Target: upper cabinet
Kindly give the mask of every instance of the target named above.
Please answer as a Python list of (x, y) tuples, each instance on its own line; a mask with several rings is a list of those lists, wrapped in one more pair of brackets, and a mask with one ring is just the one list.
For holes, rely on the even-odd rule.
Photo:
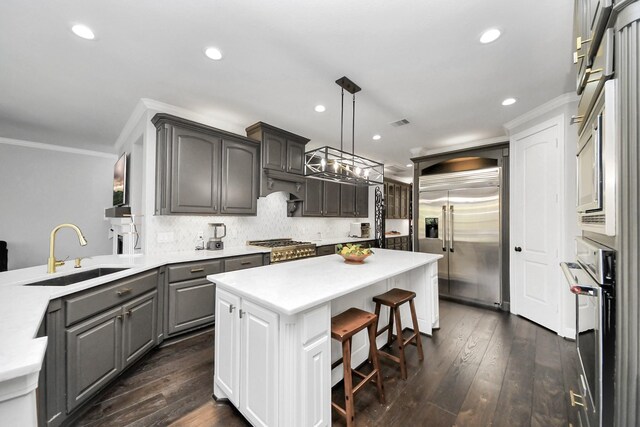
[(357, 186), (342, 184), (340, 187), (341, 194), (340, 203), (340, 216), (345, 217), (357, 217), (364, 218), (368, 217), (369, 187), (361, 186)]
[(340, 205), (341, 194), (340, 189), (341, 185), (339, 183), (329, 182), (311, 178), (305, 179), (305, 201), (302, 203), (303, 207), (302, 216), (314, 216), (337, 217), (341, 216)]
[(384, 184), (385, 214), (385, 218), (390, 219), (408, 219), (410, 210), (411, 188), (410, 184), (385, 179)]
[(258, 122), (246, 128), (247, 136), (261, 143), (261, 165), (262, 169), (260, 195), (265, 196), (276, 191), (283, 191), (291, 193), (300, 198), (304, 198), (304, 159), (305, 147), (309, 140), (303, 137), (273, 126), (263, 122)]
[(151, 120), (157, 129), (156, 166), (156, 215), (210, 215), (217, 214), (240, 215), (256, 215), (259, 186), (259, 144), (247, 138), (167, 114), (159, 113)]

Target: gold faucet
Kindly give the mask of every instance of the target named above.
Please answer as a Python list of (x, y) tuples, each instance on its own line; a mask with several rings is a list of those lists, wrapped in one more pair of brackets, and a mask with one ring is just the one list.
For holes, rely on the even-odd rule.
[(63, 261), (56, 260), (54, 253), (55, 249), (55, 239), (57, 231), (61, 229), (66, 227), (71, 228), (75, 231), (78, 236), (80, 245), (83, 246), (87, 245), (87, 242), (80, 229), (76, 225), (67, 223), (65, 224), (61, 224), (55, 227), (52, 231), (50, 235), (50, 249), (48, 261), (47, 266), (47, 273), (51, 274), (56, 272), (56, 267), (64, 265), (65, 262)]

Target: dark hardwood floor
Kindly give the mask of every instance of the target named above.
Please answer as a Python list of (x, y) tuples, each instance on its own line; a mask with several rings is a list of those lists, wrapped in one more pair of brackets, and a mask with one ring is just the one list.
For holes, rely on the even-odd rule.
[[(356, 426), (556, 426), (579, 425), (570, 406), (568, 389), (577, 390), (577, 361), (573, 343), (518, 316), (441, 300), (440, 304), (441, 328), (430, 337), (422, 337), (425, 354), (425, 361), (419, 364), (416, 347), (407, 347), (408, 380), (400, 380), (398, 366), (385, 359), (381, 360), (387, 403), (383, 405), (378, 402), (375, 386), (366, 386), (355, 398)], [(94, 399), (74, 425), (92, 426), (249, 426), (242, 416), (229, 404), (216, 402), (211, 398), (213, 370), (213, 330), (152, 351), (146, 359), (131, 369)], [(343, 400), (342, 383), (333, 389), (333, 400)], [(343, 419), (333, 411), (333, 425), (344, 425)]]

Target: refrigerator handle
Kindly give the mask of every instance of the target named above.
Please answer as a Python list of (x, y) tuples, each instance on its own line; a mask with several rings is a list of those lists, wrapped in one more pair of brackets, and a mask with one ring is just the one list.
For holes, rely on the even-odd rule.
[(448, 223), (449, 227), (449, 248), (450, 252), (454, 252), (454, 226), (453, 228), (454, 222), (454, 207), (455, 206), (451, 205), (449, 211), (449, 219)]
[(442, 240), (442, 250), (446, 252), (446, 242), (448, 230), (447, 231), (446, 217), (447, 219), (446, 205), (442, 205), (442, 215), (443, 229), (441, 234)]

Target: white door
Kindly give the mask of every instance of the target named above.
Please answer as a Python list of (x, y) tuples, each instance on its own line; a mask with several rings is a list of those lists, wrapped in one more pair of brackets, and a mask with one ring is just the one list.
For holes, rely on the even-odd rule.
[(278, 316), (274, 313), (243, 299), (240, 323), (241, 331), (240, 368), (241, 374), (240, 403), (240, 410), (254, 426), (276, 426), (278, 422), (278, 389), (277, 385), (278, 371), (278, 362), (275, 356), (278, 354)]
[(559, 287), (563, 283), (559, 275), (559, 259), (563, 218), (560, 200), (562, 193), (564, 177), (560, 170), (563, 150), (559, 141), (562, 136), (562, 122), (554, 120), (514, 136), (510, 143), (512, 160), (510, 197), (511, 285), (512, 311), (556, 332), (559, 330), (559, 314), (560, 296)]
[(226, 396), (235, 406), (239, 406), (239, 376), (240, 340), (239, 320), (240, 298), (218, 288), (216, 295), (215, 316), (216, 324), (215, 333), (214, 380), (215, 384), (221, 389)]

